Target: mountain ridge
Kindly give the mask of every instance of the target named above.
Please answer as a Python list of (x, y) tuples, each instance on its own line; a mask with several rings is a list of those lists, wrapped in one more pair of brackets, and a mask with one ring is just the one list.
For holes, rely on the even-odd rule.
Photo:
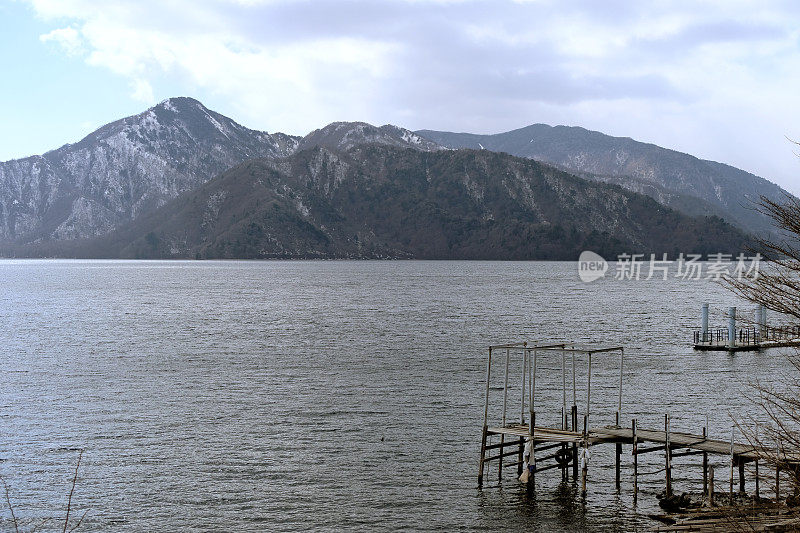
[(772, 221), (752, 208), (762, 195), (775, 199), (782, 198), (789, 193), (766, 179), (729, 165), (696, 157), (682, 152), (635, 140), (629, 137), (616, 137), (577, 126), (551, 126), (544, 124), (534, 124), (506, 132), (485, 135), (428, 130), (417, 130), (417, 134), (450, 148), (481, 148), (530, 158), (554, 165), (569, 172), (576, 172), (589, 179), (604, 181), (612, 177), (623, 187), (641, 191), (644, 183), (680, 196), (666, 204), (689, 214), (697, 214), (697, 207), (685, 204), (680, 198), (691, 197), (700, 200), (729, 221), (750, 232), (769, 235), (773, 230)]
[(248, 129), (225, 117), (210, 110), (194, 99), (179, 97), (166, 100), (141, 113), (106, 124), (80, 140), (42, 154), (0, 163), (0, 240), (38, 240), (84, 238), (110, 231), (117, 224), (131, 219), (161, 205), (236, 164), (253, 157), (283, 155), (293, 151), (300, 139), (280, 133), (271, 134)]
[(416, 150), (411, 148), (372, 143), (355, 145), (345, 150), (314, 146), (280, 159), (265, 158), (248, 160), (155, 211), (151, 216), (130, 223), (108, 235), (72, 248), (27, 248), (28, 254), (83, 257), (168, 258), (338, 259), (342, 258), (499, 259), (573, 259), (585, 248), (609, 256), (621, 253), (676, 253), (687, 250), (702, 253), (743, 251), (751, 242), (743, 233), (718, 218), (693, 219), (658, 204), (655, 200), (612, 185), (592, 183), (539, 162), (495, 152), (470, 150)]
[[(364, 147), (381, 147), (390, 160), (407, 151), (441, 155), (467, 145), (493, 153), (517, 152), (519, 157), (540, 161), (555, 169), (599, 184), (612, 184), (655, 199), (662, 205), (692, 216), (714, 215), (729, 220), (736, 217), (728, 204), (701, 197), (698, 187), (713, 184), (719, 201), (723, 187), (742, 192), (741, 184), (702, 173), (735, 170), (756, 192), (760, 183), (781, 191), (778, 186), (729, 166), (701, 160), (687, 154), (575, 127), (534, 125), (497, 135), (459, 134), (429, 130), (414, 132), (395, 125), (374, 126), (363, 122), (333, 122), (302, 137), (250, 129), (188, 97), (169, 98), (142, 112), (104, 125), (78, 141), (36, 156), (0, 163), (0, 241), (10, 249), (68, 249), (70, 244), (57, 248), (54, 242), (91, 242), (155, 213), (184, 195), (191, 195), (209, 182), (248, 161), (257, 160), (285, 177), (281, 185), (287, 187), (288, 174), (303, 175), (308, 169), (297, 167), (298, 154), (310, 151), (327, 156), (305, 161), (310, 165), (333, 165), (339, 169), (329, 187), (349, 173), (387, 172), (374, 161), (353, 161), (354, 154), (368, 154)], [(666, 173), (652, 161), (652, 152), (677, 158), (681, 172)], [(392, 249), (401, 257), (421, 253), (400, 248)], [(501, 169), (495, 173), (482, 169), (491, 179), (504, 179)], [(497, 164), (507, 169), (518, 164), (504, 159)], [(599, 198), (613, 193), (602, 187), (595, 190)], [(621, 173), (620, 168), (637, 170), (637, 177)], [(635, 237), (625, 234), (622, 240), (637, 245)], [(687, 163), (707, 165), (699, 171)], [(462, 184), (448, 181), (455, 192)], [(439, 157), (458, 159), (458, 153)], [(601, 234), (610, 228), (592, 228)], [(401, 176), (411, 170), (400, 167)], [(739, 219), (739, 227), (751, 228)], [(662, 159), (655, 163), (669, 167)], [(464, 222), (482, 224), (479, 219)], [(646, 146), (646, 154), (636, 152)], [(438, 249), (440, 255), (452, 254)], [(632, 227), (642, 227), (631, 220)]]

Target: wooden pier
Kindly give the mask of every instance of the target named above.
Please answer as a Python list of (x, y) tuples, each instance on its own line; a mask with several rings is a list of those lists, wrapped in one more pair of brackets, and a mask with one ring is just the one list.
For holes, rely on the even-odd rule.
[[(488, 463), (497, 462), (498, 479), (502, 479), (504, 468), (516, 466), (518, 480), (533, 485), (537, 473), (553, 469), (561, 469), (562, 479), (568, 479), (570, 470), (574, 481), (580, 480), (582, 494), (586, 495), (589, 464), (588, 448), (609, 443), (615, 445), (615, 483), (620, 488), (623, 446), (631, 446), (634, 499), (638, 490), (638, 455), (659, 452), (664, 454), (665, 495), (672, 496), (672, 460), (676, 457), (695, 455), (702, 456), (703, 494), (713, 499), (714, 470), (709, 464), (709, 456), (725, 456), (730, 472), (728, 478), (730, 495), (733, 500), (735, 477), (739, 492), (745, 492), (745, 464), (755, 464), (754, 495), (759, 496), (760, 487), (758, 471), (759, 463), (793, 465), (800, 469), (800, 454), (791, 455), (780, 449), (767, 450), (732, 440), (709, 439), (706, 427), (698, 434), (671, 431), (669, 415), (664, 415), (664, 429), (639, 428), (636, 419), (631, 419), (630, 426), (623, 426), (620, 421), (623, 404), (623, 374), (624, 352), (623, 347), (591, 348), (581, 349), (569, 344), (534, 345), (524, 342), (490, 346), (487, 367), (486, 394), (478, 476), (478, 485), (482, 485)], [(612, 424), (590, 426), (592, 356), (619, 356), (619, 383), (616, 410)], [(560, 428), (536, 425), (537, 405), (536, 388), (537, 366), (543, 357), (551, 363), (560, 358), (562, 391)], [(518, 423), (509, 421), (509, 386), (513, 358), (515, 367), (519, 367), (521, 397)], [(586, 365), (585, 403), (582, 415), (582, 428), (578, 424), (579, 415), (576, 380), (576, 358)], [(489, 396), (492, 390), (503, 392), (503, 408), (499, 423), (490, 424)], [(499, 351), (504, 378), (503, 388), (490, 388), (493, 359)], [(567, 355), (571, 363), (572, 404), (567, 406), (568, 386)], [(780, 471), (775, 471), (775, 497), (780, 498)]]
[(727, 313), (728, 327), (709, 328), (709, 304), (703, 304), (701, 317), (702, 327), (694, 331), (693, 338), (694, 349), (701, 351), (726, 351), (730, 352), (749, 351), (758, 351), (771, 348), (800, 346), (800, 326), (796, 325), (775, 327), (767, 325), (767, 311), (765, 307), (760, 305), (756, 310), (756, 318), (752, 325), (744, 328), (737, 327), (737, 307), (730, 307)]
[(730, 352), (747, 351), (758, 351), (771, 348), (800, 346), (800, 327), (795, 326), (765, 328), (763, 335), (757, 327), (741, 328), (736, 328), (732, 343), (727, 329), (719, 328), (710, 330), (704, 333), (700, 330), (694, 331), (694, 349), (700, 351), (726, 351)]

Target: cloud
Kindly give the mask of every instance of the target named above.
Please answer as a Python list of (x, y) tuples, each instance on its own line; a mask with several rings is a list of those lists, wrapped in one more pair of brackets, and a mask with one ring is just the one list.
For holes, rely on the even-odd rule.
[(41, 37), (43, 42), (55, 42), (68, 54), (80, 54), (90, 64), (129, 79), (134, 99), (151, 103), (161, 80), (166, 78), (190, 95), (210, 94), (229, 103), (226, 111), (258, 128), (302, 134), (333, 120), (365, 120), (378, 123), (395, 122), (408, 126), (489, 132), (506, 130), (534, 122), (556, 122), (581, 125), (619, 135), (630, 136), (737, 164), (750, 170), (787, 175), (796, 168), (789, 150), (774, 140), (796, 135), (800, 118), (795, 109), (795, 88), (800, 85), (799, 9), (779, 1), (681, 2), (503, 1), (233, 0), (194, 1), (108, 0), (100, 6), (88, 0), (28, 0), (39, 16), (61, 27)]
[(51, 42), (57, 44), (69, 56), (75, 56), (79, 55), (84, 51), (83, 46), (83, 41), (79, 31), (71, 27), (56, 29), (40, 36), (40, 40), (44, 43)]
[(155, 100), (154, 92), (150, 83), (143, 79), (135, 79), (131, 81), (132, 90), (131, 97), (146, 104), (152, 104)]

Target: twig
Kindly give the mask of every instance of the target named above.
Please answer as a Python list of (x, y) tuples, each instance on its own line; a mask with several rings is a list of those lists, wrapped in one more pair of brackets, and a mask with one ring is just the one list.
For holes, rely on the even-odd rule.
[(41, 521), (40, 521), (38, 525), (34, 526), (30, 533), (34, 533), (41, 528), (41, 527), (52, 519), (52, 518), (47, 517), (49, 518), (45, 518)]
[[(71, 502), (75, 487), (77, 479), (78, 471), (80, 464), (82, 456), (83, 450), (80, 450), (79, 456), (75, 470), (71, 488), (68, 499), (68, 503), (66, 512), (66, 516), (62, 533), (66, 533), (67, 531), (68, 522), (71, 509)], [(82, 516), (81, 520), (84, 518)]]
[(79, 520), (76, 525), (69, 530), (69, 533), (71, 533), (77, 529), (80, 525), (88, 512), (88, 508), (83, 514)]
[(5, 498), (11, 514), (14, 526), (15, 532), (19, 533), (18, 524), (10, 499), (8, 486), (4, 478), (0, 477), (0, 481), (2, 481), (5, 491)]

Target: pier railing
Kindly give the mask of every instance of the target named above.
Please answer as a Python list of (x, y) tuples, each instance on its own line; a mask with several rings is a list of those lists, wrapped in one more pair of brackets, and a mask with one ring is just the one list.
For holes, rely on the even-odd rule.
[[(767, 341), (778, 341), (796, 339), (800, 338), (800, 325), (793, 325), (791, 326), (767, 327), (761, 328), (757, 326), (753, 326), (744, 328), (736, 328), (736, 341), (738, 345), (757, 345)], [(723, 344), (730, 341), (730, 333), (728, 328), (715, 328), (709, 330), (704, 334), (701, 329), (694, 330), (694, 344)]]

